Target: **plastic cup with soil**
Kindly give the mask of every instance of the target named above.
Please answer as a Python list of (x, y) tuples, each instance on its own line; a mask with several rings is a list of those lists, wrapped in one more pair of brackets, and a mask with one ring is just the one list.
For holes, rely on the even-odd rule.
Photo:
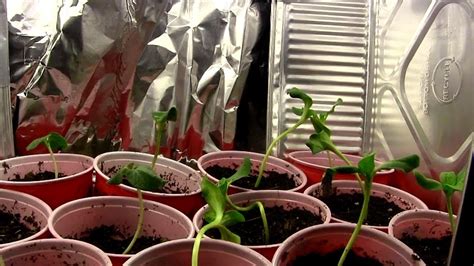
[(429, 265), (448, 265), (448, 257), (451, 245), (452, 235), (448, 213), (435, 210), (409, 210), (398, 214), (392, 218), (389, 224), (388, 233), (401, 241), (411, 248)]
[(194, 230), (191, 220), (178, 210), (160, 203), (144, 200), (144, 206), (145, 210), (142, 231), (140, 236), (135, 243), (132, 250), (126, 255), (122, 254), (129, 244), (136, 230), (139, 210), (137, 199), (126, 197), (103, 196), (105, 197), (93, 197), (68, 203), (56, 209), (49, 220), (48, 225), (53, 236), (60, 238), (72, 238), (88, 242), (102, 249), (111, 259), (114, 265), (120, 265), (134, 254), (148, 247), (170, 240), (194, 237)]
[[(203, 239), (201, 243), (199, 261), (199, 265), (208, 266), (220, 266), (225, 264), (227, 266), (267, 266), (271, 265), (270, 261), (260, 254), (246, 247), (226, 241), (219, 240)], [(171, 241), (151, 247), (135, 255), (124, 264), (125, 266), (140, 265), (191, 265), (191, 259), (194, 239), (184, 239)]]
[[(158, 157), (155, 168), (156, 173), (167, 182), (161, 191), (142, 191), (144, 198), (166, 204), (179, 210), (191, 218), (197, 210), (205, 204), (200, 195), (201, 191), (200, 187), (201, 177), (197, 171), (179, 162), (163, 157)], [(119, 151), (121, 152), (110, 152), (102, 154), (94, 159), (94, 168), (97, 174), (96, 181), (96, 190), (99, 195), (107, 195), (137, 197), (137, 189), (127, 184), (113, 185), (107, 183), (110, 179), (120, 168), (131, 163), (138, 165), (150, 165), (153, 159), (153, 155), (144, 153)]]
[[(269, 230), (270, 241), (266, 244), (264, 233), (262, 220), (258, 209), (253, 210), (244, 214), (245, 218), (245, 222), (229, 226), (230, 231), (240, 236), (241, 244), (250, 248), (258, 252), (271, 260), (276, 249), (287, 237), (304, 228), (315, 225), (329, 222), (331, 215), (326, 205), (317, 199), (296, 192), (280, 191), (254, 191), (250, 192), (244, 192), (231, 195), (230, 198), (234, 204), (244, 206), (254, 201), (259, 201), (264, 204)], [(207, 204), (197, 212), (193, 219), (194, 226), (198, 232), (205, 223), (203, 216), (209, 206)], [(220, 238), (219, 233), (210, 229), (205, 236), (213, 238)]]
[(255, 190), (275, 190), (302, 191), (305, 186), (307, 181), (306, 176), (302, 171), (290, 163), (276, 157), (270, 156), (261, 182), (258, 188), (254, 188), (258, 175), (259, 167), (264, 157), (264, 154), (242, 151), (219, 151), (209, 153), (202, 156), (198, 159), (198, 168), (203, 174), (208, 176), (210, 180), (217, 183), (221, 177), (227, 178), (234, 174), (242, 163), (244, 158), (250, 158), (252, 165), (252, 169), (250, 175), (235, 182), (230, 187), (229, 194), (240, 192)]
[(37, 198), (27, 194), (15, 191), (0, 189), (0, 248), (9, 246), (39, 238), (48, 237), (47, 223), (48, 219), (52, 212), (51, 208), (44, 202)]
[[(322, 265), (337, 265), (346, 244), (355, 228), (355, 224), (327, 224), (319, 225), (304, 229), (294, 234), (284, 241), (276, 252), (272, 262), (274, 266), (285, 266), (290, 265), (299, 266)], [(385, 265), (402, 266), (420, 266), (425, 264), (411, 249), (400, 241), (384, 233), (369, 227), (363, 227), (351, 251), (344, 264), (346, 266), (381, 266)]]
[(100, 266), (111, 266), (112, 264), (107, 255), (102, 251), (93, 245), (80, 241), (69, 239), (44, 239), (40, 240), (34, 240), (10, 246), (6, 248), (2, 249), (0, 253), (5, 261), (5, 265), (19, 265), (26, 266), (49, 265), (77, 265)]
[(92, 186), (93, 158), (83, 155), (75, 154), (61, 153), (55, 155), (55, 160), (59, 170), (58, 178), (55, 177), (54, 170), (54, 163), (49, 154), (30, 155), (17, 157), (6, 159), (0, 162), (2, 169), (0, 176), (0, 188), (2, 188), (19, 191), (32, 195), (41, 199), (54, 209), (64, 203), (89, 196)]
[[(368, 214), (364, 225), (386, 232), (388, 231), (388, 225), (393, 216), (405, 210), (418, 209), (428, 209), (425, 203), (414, 196), (410, 194), (395, 188), (386, 185), (373, 183), (371, 194), (370, 203), (368, 207)], [(323, 196), (321, 187), (321, 183), (315, 184), (307, 188), (304, 193), (319, 199), (327, 204), (331, 211), (332, 219), (335, 222), (352, 223), (357, 223), (362, 206), (363, 200), (363, 196), (361, 190), (357, 181), (341, 180), (332, 181), (334, 193), (328, 196)]]

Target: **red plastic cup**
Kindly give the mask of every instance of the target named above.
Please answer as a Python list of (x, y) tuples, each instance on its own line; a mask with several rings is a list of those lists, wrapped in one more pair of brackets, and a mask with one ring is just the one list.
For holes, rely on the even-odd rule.
[[(231, 195), (230, 198), (234, 204), (242, 204), (257, 200), (262, 202), (265, 207), (282, 206), (286, 209), (302, 208), (320, 216), (323, 220), (323, 223), (329, 223), (331, 219), (331, 214), (328, 206), (321, 201), (313, 197), (296, 192), (272, 190), (268, 190), (264, 191), (253, 191), (238, 193)], [(249, 246), (245, 246), (261, 254), (268, 259), (271, 260), (275, 252), (281, 243), (276, 244)], [(203, 216), (209, 206), (206, 205), (197, 212), (193, 218), (193, 223), (196, 231), (199, 231), (203, 224)]]
[(38, 198), (21, 192), (9, 190), (0, 189), (0, 208), (5, 211), (15, 214), (19, 214), (26, 226), (31, 227), (35, 226), (30, 220), (25, 218), (30, 216), (34, 218), (34, 223), (40, 227), (40, 230), (36, 233), (30, 236), (17, 241), (6, 243), (0, 243), (0, 249), (6, 247), (29, 241), (36, 239), (48, 237), (50, 235), (47, 226), (47, 222), (52, 212), (51, 208), (44, 202)]
[[(150, 200), (159, 202), (175, 208), (192, 218), (195, 212), (204, 205), (205, 201), (201, 196), (201, 190), (200, 185), (201, 177), (199, 173), (193, 169), (179, 162), (163, 157), (159, 157), (155, 167), (157, 174), (169, 177), (172, 185), (185, 189), (188, 192), (181, 194), (172, 194), (142, 191), (144, 198)], [(137, 197), (137, 190), (130, 186), (122, 185), (111, 185), (107, 183), (110, 178), (106, 173), (109, 169), (113, 168), (117, 169), (130, 163), (142, 165), (150, 165), (153, 159), (153, 155), (144, 153), (119, 151), (121, 152), (109, 152), (100, 155), (94, 159), (94, 168), (96, 172), (96, 192), (100, 195), (109, 195), (133, 197)]]
[(8, 189), (23, 192), (39, 198), (46, 202), (53, 209), (67, 202), (88, 196), (92, 186), (93, 158), (84, 155), (74, 154), (60, 153), (55, 155), (58, 164), (59, 172), (63, 173), (67, 176), (56, 179), (40, 181), (10, 181), (16, 175), (23, 176), (29, 172), (38, 173), (46, 170), (54, 172), (53, 163), (49, 154), (31, 155), (24, 156), (7, 159), (0, 162), (3, 169), (0, 175), (0, 188)]
[[(78, 235), (90, 228), (102, 225), (114, 225), (121, 230), (124, 235), (133, 235), (136, 228), (139, 208), (138, 203), (138, 199), (134, 199), (129, 197), (104, 196), (102, 197), (92, 197), (78, 200), (67, 203), (54, 210), (48, 221), (48, 227), (53, 236), (57, 238), (67, 238), (74, 235)], [(191, 220), (179, 211), (173, 208), (157, 202), (145, 200), (144, 205), (145, 209), (142, 235), (147, 236), (159, 236), (170, 240), (179, 239), (190, 238), (194, 236), (194, 229)], [(113, 264), (114, 265), (121, 265), (133, 255), (127, 254), (128, 255), (107, 253)]]

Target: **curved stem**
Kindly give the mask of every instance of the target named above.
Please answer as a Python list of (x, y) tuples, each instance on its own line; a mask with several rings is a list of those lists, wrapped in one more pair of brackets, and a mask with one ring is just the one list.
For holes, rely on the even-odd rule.
[(127, 254), (132, 248), (135, 243), (139, 237), (141, 233), (143, 225), (144, 215), (144, 205), (142, 193), (140, 189), (137, 189), (137, 191), (139, 199), (139, 211), (137, 228), (131, 241), (128, 246), (122, 254)]
[(452, 233), (454, 235), (456, 227), (455, 219), (454, 218), (452, 204), (451, 200), (451, 196), (446, 195), (447, 207), (448, 214), (450, 222)]
[[(342, 153), (337, 149), (335, 148), (331, 150), (333, 152), (348, 165), (351, 166), (353, 166), (352, 162)], [(359, 174), (357, 173), (355, 173), (356, 178), (362, 190), (364, 190), (364, 187), (363, 182)]]
[(268, 222), (265, 211), (264, 206), (260, 201), (257, 201), (250, 205), (243, 207), (233, 204), (227, 196), (227, 201), (231, 207), (239, 211), (246, 212), (252, 210), (256, 205), (259, 209), (264, 229), (264, 231), (265, 243), (268, 244), (269, 242), (269, 229)]
[(200, 244), (205, 232), (212, 228), (216, 226), (213, 222), (202, 227), (198, 233), (195, 239), (192, 252), (192, 266), (198, 266), (198, 259)]
[(290, 133), (295, 130), (301, 125), (308, 119), (308, 110), (305, 110), (301, 117), (301, 118), (298, 122), (288, 129), (282, 133), (275, 139), (273, 140), (269, 146), (259, 167), (259, 173), (256, 182), (254, 186), (257, 189), (260, 184), (261, 180), (266, 167), (267, 162), (271, 152), (278, 142), (282, 140), (284, 138)]
[(46, 145), (47, 148), (49, 152), (53, 162), (53, 165), (55, 177), (56, 180), (59, 176), (59, 171), (56, 159), (55, 158), (54, 154), (50, 146), (51, 145)]
[(365, 185), (365, 190), (363, 190), (364, 199), (363, 202), (361, 213), (360, 213), (358, 221), (354, 230), (342, 254), (338, 263), (338, 266), (342, 266), (348, 254), (356, 240), (359, 234), (362, 227), (362, 225), (366, 218), (368, 213), (368, 209), (370, 197), (371, 187), (372, 186), (371, 182), (366, 182)]
[(154, 169), (158, 156), (160, 153), (160, 149), (161, 143), (162, 133), (165, 127), (165, 125), (163, 124), (158, 124), (160, 125), (155, 125), (155, 151), (152, 163), (151, 164), (152, 169)]
[(326, 153), (327, 153), (328, 163), (329, 168), (332, 168), (332, 160), (331, 155), (329, 150), (327, 150)]

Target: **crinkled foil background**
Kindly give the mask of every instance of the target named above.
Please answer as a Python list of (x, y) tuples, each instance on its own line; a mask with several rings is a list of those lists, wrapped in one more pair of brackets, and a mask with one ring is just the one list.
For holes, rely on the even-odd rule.
[(0, 70), (0, 132), (2, 132), (0, 139), (0, 159), (10, 157), (14, 155), (13, 135), (11, 111), (11, 106), (9, 86), (8, 50), (8, 24), (6, 4), (6, 0), (1, 0), (0, 3), (0, 61), (1, 65)]
[[(153, 123), (151, 117), (153, 111), (166, 110), (173, 105), (177, 107), (179, 115), (177, 122), (170, 124), (162, 150), (166, 155), (174, 157), (188, 156), (194, 158), (206, 151), (234, 148), (236, 135), (237, 113), (252, 62), (258, 52), (255, 46), (260, 40), (261, 32), (269, 23), (261, 17), (268, 15), (269, 1), (232, 0), (53, 0), (17, 0), (8, 2), (10, 64), (12, 105), (15, 111), (15, 142), (17, 155), (26, 154), (25, 146), (32, 140), (51, 131), (57, 131), (66, 136), (74, 152), (95, 155), (107, 151), (120, 149), (153, 152)], [(266, 88), (250, 88), (246, 89), (258, 89), (266, 92)]]

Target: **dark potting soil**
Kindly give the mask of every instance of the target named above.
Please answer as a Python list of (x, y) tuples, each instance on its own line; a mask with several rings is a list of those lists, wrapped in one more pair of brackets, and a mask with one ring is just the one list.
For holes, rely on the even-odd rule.
[[(20, 176), (19, 174), (15, 174), (13, 178), (10, 178), (7, 180), (12, 181), (22, 182), (31, 181), (36, 181), (51, 180), (55, 179), (55, 175), (54, 172), (50, 171), (42, 171), (44, 172), (40, 172), (36, 173), (30, 172), (24, 175), (25, 176)], [(58, 178), (61, 178), (67, 176), (63, 173), (58, 173)]]
[[(13, 214), (6, 211), (0, 210), (0, 244), (12, 242), (20, 240), (30, 236), (40, 231), (40, 228), (36, 222), (33, 216), (26, 216), (22, 218), (20, 214)], [(26, 221), (28, 224), (32, 224), (34, 228), (30, 228), (22, 222), (22, 219)]]
[[(340, 258), (343, 252), (343, 248), (323, 255), (314, 253), (299, 257), (292, 263), (289, 264), (295, 266), (303, 266), (324, 265), (329, 266), (333, 265), (337, 265)], [(360, 256), (355, 254), (354, 252), (350, 251), (344, 263), (344, 266), (382, 266), (384, 265), (375, 258)]]
[[(322, 218), (306, 210), (297, 208), (289, 210), (285, 210), (282, 206), (276, 206), (274, 207), (266, 207), (265, 210), (266, 213), (270, 236), (270, 244), (280, 243), (296, 232), (312, 225), (322, 224), (323, 222)], [(245, 222), (234, 225), (228, 227), (232, 232), (240, 236), (242, 245), (265, 245), (265, 241), (263, 225), (258, 207), (248, 212), (243, 213), (246, 219)], [(219, 231), (212, 229), (205, 234), (213, 238), (219, 238)]]
[[(290, 176), (286, 173), (279, 173), (275, 171), (265, 171), (262, 179), (258, 188), (254, 188), (258, 175), (258, 171), (252, 170), (251, 175), (244, 177), (233, 183), (233, 185), (244, 188), (256, 190), (287, 190), (292, 189), (298, 186), (295, 180), (294, 176)], [(214, 177), (218, 179), (231, 177), (235, 173), (239, 166), (236, 164), (231, 167), (225, 167), (217, 165), (210, 166), (205, 169), (207, 173)]]
[(447, 265), (447, 261), (449, 253), (451, 243), (452, 235), (447, 235), (443, 237), (439, 238), (425, 238), (421, 239), (408, 235), (404, 235), (400, 240), (415, 251), (427, 265), (432, 266)]
[[(78, 236), (68, 237), (90, 243), (107, 253), (122, 254), (128, 246), (132, 239), (134, 235), (126, 236), (120, 232), (120, 230), (115, 226), (110, 226), (103, 225), (96, 227), (92, 228), (83, 233), (81, 237), (76, 237)], [(141, 236), (137, 240), (131, 250), (128, 254), (135, 254), (142, 250), (157, 244), (167, 241), (167, 239), (156, 237)]]
[[(357, 223), (363, 202), (363, 193), (353, 192), (355, 193), (342, 193), (338, 194), (334, 193), (328, 197), (318, 196), (318, 198), (328, 205), (331, 211), (331, 215), (336, 218), (350, 222)], [(385, 198), (371, 196), (369, 203), (368, 215), (364, 225), (381, 226), (387, 226), (392, 217), (400, 212), (405, 211), (394, 203), (386, 200)]]

